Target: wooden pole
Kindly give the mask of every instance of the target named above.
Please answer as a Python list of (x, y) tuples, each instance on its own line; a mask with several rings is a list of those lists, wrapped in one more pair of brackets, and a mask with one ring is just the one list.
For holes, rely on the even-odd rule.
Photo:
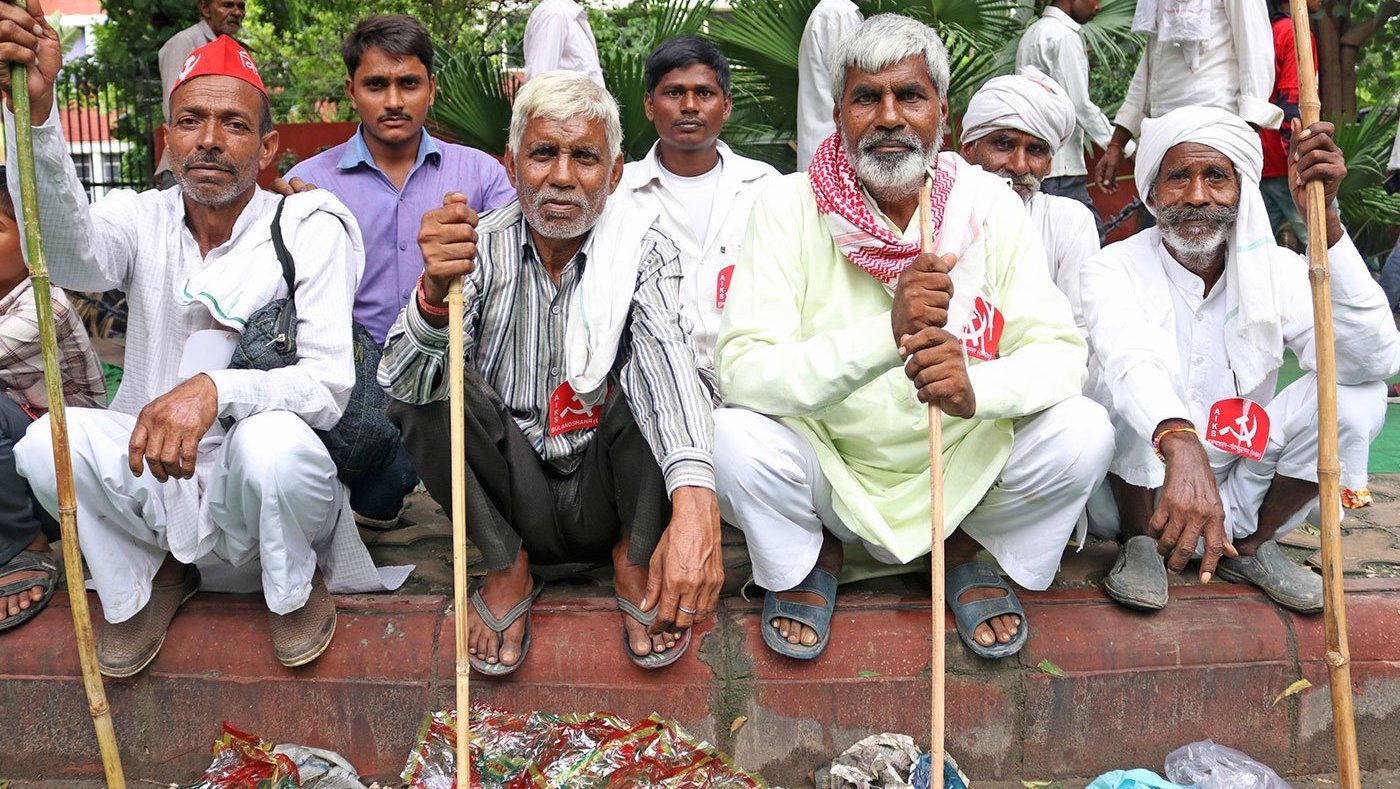
[[(943, 772), (945, 719), (944, 714), (945, 689), (946, 645), (944, 636), (945, 606), (944, 508), (941, 413), (937, 405), (929, 404), (929, 455), (931, 474), (931, 612), (932, 638), (931, 675), (931, 747), (930, 751), (931, 785), (940, 784)], [(929, 254), (933, 251), (929, 188), (925, 186), (920, 190), (919, 207), (922, 253)]]
[[(57, 344), (49, 281), (41, 237), (33, 150), (31, 110), (26, 66), (12, 64), (10, 72), (16, 131), (16, 144), (27, 260), (36, 305), (57, 483), (57, 495), (65, 574), (83, 682), (96, 734), (107, 786), (124, 789), (125, 782), (111, 714), (97, 662), (76, 520), (77, 509), (64, 405), (60, 357)], [(26, 8), (26, 0), (14, 0), (17, 7)]]
[(452, 517), (456, 662), (456, 763), (458, 771), (457, 787), (470, 789), (470, 702), (469, 679), (470, 675), (468, 609), (468, 570), (465, 485), (466, 469), (464, 376), (465, 372), (463, 322), (462, 279), (458, 278), (449, 286), (448, 297), (450, 432), (452, 487)]
[[(1306, 188), (1306, 222), (1309, 236), (1308, 253), (1313, 306), (1317, 366), (1319, 447), (1318, 468), (1324, 596), (1324, 625), (1327, 649), (1325, 657), (1328, 667), (1339, 778), (1342, 789), (1359, 789), (1359, 770), (1345, 613), (1340, 523), (1340, 498), (1335, 355), (1330, 282), (1327, 253), (1325, 189), (1321, 181), (1311, 181)], [(1303, 129), (1320, 120), (1320, 103), (1306, 0), (1290, 0), (1299, 78), (1299, 107)]]

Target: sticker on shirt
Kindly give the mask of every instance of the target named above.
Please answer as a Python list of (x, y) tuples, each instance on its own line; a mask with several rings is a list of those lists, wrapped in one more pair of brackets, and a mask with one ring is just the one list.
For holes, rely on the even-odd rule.
[(716, 309), (720, 311), (724, 310), (735, 267), (734, 265), (729, 265), (721, 270), (718, 275), (716, 287)]
[(582, 429), (594, 428), (598, 426), (602, 409), (602, 403), (590, 407), (580, 399), (569, 382), (564, 380), (550, 397), (548, 429), (551, 436), (556, 436)]
[(979, 360), (992, 360), (998, 357), (999, 345), (1004, 327), (1004, 318), (1001, 312), (983, 297), (977, 296), (962, 333), (964, 345), (968, 355)]
[(1228, 398), (1217, 402), (1211, 407), (1207, 426), (1206, 439), (1209, 444), (1220, 450), (1258, 461), (1263, 457), (1270, 431), (1269, 418), (1264, 408), (1254, 401), (1243, 398)]

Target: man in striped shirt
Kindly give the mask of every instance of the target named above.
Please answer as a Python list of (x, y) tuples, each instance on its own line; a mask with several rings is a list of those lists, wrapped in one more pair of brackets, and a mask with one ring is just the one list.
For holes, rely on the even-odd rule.
[(446, 362), (449, 282), (462, 276), (466, 356), (467, 521), (470, 537), (482, 552), (489, 572), (472, 596), (471, 665), (484, 675), (506, 675), (521, 665), (529, 645), (528, 607), (541, 588), (528, 566), (612, 559), (630, 659), (644, 668), (659, 668), (677, 660), (689, 644), (689, 628), (713, 610), (723, 576), (711, 449), (712, 411), (681, 310), (682, 271), (676, 246), (652, 226), (657, 213), (613, 193), (623, 175), (617, 103), (601, 88), (582, 75), (553, 71), (530, 80), (515, 101), (506, 166), (519, 200), (478, 220), (463, 195), (454, 193), (424, 217), (420, 240), (426, 267), (415, 298), (390, 330), (379, 379), (397, 401), (389, 412), (403, 429), (405, 445), (434, 499), (447, 508), (451, 500)]

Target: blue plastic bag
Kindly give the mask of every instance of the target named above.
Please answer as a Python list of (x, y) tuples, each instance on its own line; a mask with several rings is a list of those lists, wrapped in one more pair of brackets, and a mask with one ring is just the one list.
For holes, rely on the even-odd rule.
[[(951, 756), (945, 753), (943, 789), (967, 789), (968, 779), (960, 770)], [(914, 789), (930, 789), (930, 774), (931, 758), (929, 753), (921, 753), (914, 769), (910, 776), (910, 782)]]
[(1086, 789), (1192, 789), (1168, 781), (1152, 771), (1143, 769), (1113, 771), (1100, 776), (1091, 783)]

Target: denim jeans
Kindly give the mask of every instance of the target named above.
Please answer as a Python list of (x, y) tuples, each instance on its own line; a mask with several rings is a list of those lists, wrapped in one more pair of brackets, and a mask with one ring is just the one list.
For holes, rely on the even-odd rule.
[(399, 441), (393, 460), (382, 469), (357, 481), (350, 489), (350, 500), (353, 511), (362, 516), (376, 520), (391, 520), (402, 510), (404, 500), (417, 486), (419, 478), (405, 449)]
[(1396, 243), (1380, 272), (1379, 281), (1387, 297), (1392, 313), (1400, 307), (1400, 238)]

